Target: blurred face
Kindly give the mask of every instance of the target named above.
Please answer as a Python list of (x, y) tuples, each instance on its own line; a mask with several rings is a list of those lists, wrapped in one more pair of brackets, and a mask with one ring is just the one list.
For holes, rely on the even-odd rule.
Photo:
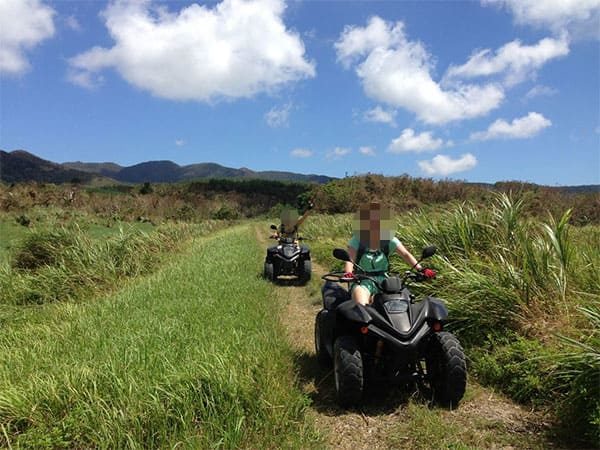
[(281, 222), (286, 228), (290, 228), (292, 227), (297, 223), (298, 219), (298, 214), (296, 210), (289, 208), (287, 208), (282, 211), (281, 216)]
[(353, 227), (353, 233), (359, 237), (361, 245), (373, 249), (380, 248), (382, 241), (388, 241), (392, 239), (393, 235), (393, 221), (390, 209), (386, 207), (382, 207), (379, 203), (372, 202), (367, 204), (361, 205), (360, 209), (355, 216)]

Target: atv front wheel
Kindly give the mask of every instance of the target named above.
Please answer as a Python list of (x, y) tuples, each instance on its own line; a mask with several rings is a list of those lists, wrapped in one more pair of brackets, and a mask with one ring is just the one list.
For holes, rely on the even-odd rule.
[(427, 376), (432, 392), (433, 400), (440, 404), (453, 408), (457, 407), (465, 392), (467, 375), (465, 357), (463, 350), (457, 338), (452, 334), (448, 332), (440, 332), (433, 335), (429, 345), (428, 352), (425, 359), (427, 372)]
[(302, 268), (302, 272), (300, 277), (302, 281), (302, 282), (307, 283), (311, 278), (312, 268), (311, 264), (311, 260), (304, 260)]
[(265, 262), (264, 265), (264, 276), (267, 280), (272, 281), (274, 280), (274, 268), (272, 263)]
[(350, 406), (355, 405), (361, 400), (362, 396), (364, 383), (363, 374), (363, 365), (362, 356), (355, 339), (351, 336), (342, 336), (336, 339), (334, 346), (334, 372), (336, 392), (339, 404), (343, 406)]

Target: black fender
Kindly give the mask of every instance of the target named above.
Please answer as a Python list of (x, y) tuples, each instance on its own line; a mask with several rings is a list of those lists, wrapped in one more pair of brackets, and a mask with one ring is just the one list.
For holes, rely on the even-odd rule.
[(343, 319), (358, 325), (365, 325), (371, 322), (372, 318), (371, 316), (365, 307), (357, 303), (352, 299), (345, 301), (338, 306), (336, 310), (337, 315)]
[(266, 259), (265, 261), (269, 263), (273, 263), (273, 260), (278, 251), (278, 250), (277, 246), (271, 246), (267, 248), (267, 252)]
[(337, 283), (332, 281), (326, 281), (322, 287), (321, 293), (322, 291), (323, 308), (332, 311), (336, 309), (340, 304), (350, 299), (350, 293), (345, 289)]
[(442, 323), (446, 321), (448, 317), (448, 310), (443, 301), (437, 298), (428, 296), (424, 301), (428, 301), (428, 309), (426, 312), (426, 319), (436, 320), (442, 322)]
[(319, 323), (320, 332), (321, 336), (320, 337), (325, 346), (325, 350), (332, 358), (333, 356), (334, 333), (335, 329), (335, 317), (334, 312), (323, 309), (318, 312), (316, 319)]
[(302, 257), (305, 259), (310, 259), (310, 249), (308, 246), (302, 245), (300, 248)]

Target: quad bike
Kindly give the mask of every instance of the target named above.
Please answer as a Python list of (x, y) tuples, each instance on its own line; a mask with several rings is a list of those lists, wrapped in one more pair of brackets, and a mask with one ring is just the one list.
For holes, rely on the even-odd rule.
[[(288, 275), (296, 276), (300, 282), (305, 283), (309, 281), (311, 277), (311, 262), (310, 251), (308, 247), (303, 245), (299, 245), (298, 242), (304, 239), (300, 237), (296, 238), (278, 237), (278, 245), (267, 248), (266, 258), (264, 264), (264, 277), (269, 280), (276, 281), (279, 276)], [(271, 225), (271, 229), (277, 230), (276, 225)]]
[[(337, 399), (342, 406), (354, 406), (361, 401), (366, 384), (395, 385), (416, 383), (422, 393), (435, 403), (455, 408), (464, 395), (466, 384), (466, 365), (463, 350), (457, 338), (449, 332), (443, 331), (449, 313), (441, 300), (429, 296), (417, 302), (407, 287), (410, 281), (425, 281), (425, 276), (411, 269), (402, 276), (390, 273), (380, 284), (367, 274), (356, 273), (354, 279), (345, 279), (343, 272), (330, 272), (322, 277), (326, 282), (323, 287), (323, 309), (317, 314), (315, 322), (315, 348), (318, 361), (323, 366), (333, 366)], [(359, 283), (364, 279), (370, 279), (378, 284), (381, 293), (375, 295), (373, 303), (365, 306), (360, 305), (350, 298), (349, 292), (336, 283), (354, 281)], [(343, 261), (352, 261), (344, 249), (334, 249), (333, 256)], [(424, 248), (421, 260), (433, 255), (437, 249), (433, 246)]]

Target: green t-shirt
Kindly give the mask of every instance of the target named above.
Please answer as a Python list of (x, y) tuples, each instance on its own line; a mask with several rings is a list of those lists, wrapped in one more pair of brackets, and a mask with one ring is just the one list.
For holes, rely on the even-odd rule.
[[(389, 269), (389, 261), (385, 254), (382, 252), (380, 248), (374, 249), (366, 248), (363, 254), (357, 264), (363, 268), (367, 272), (387, 272)], [(400, 241), (394, 236), (389, 242), (389, 255), (393, 254), (400, 245)], [(354, 235), (349, 242), (348, 246), (358, 251), (360, 244), (358, 236)]]

